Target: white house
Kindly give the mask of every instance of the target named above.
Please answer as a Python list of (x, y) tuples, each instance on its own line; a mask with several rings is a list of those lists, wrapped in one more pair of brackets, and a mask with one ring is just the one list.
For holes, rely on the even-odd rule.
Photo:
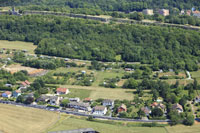
[(51, 96), (50, 98), (49, 96), (49, 104), (52, 105), (59, 105), (60, 103), (60, 97), (55, 96)]
[(114, 100), (106, 99), (105, 100), (104, 99), (102, 103), (103, 105), (104, 106), (114, 106)]
[(101, 115), (102, 116), (106, 114), (107, 112), (107, 107), (103, 106), (95, 106), (93, 109), (93, 114), (96, 115)]

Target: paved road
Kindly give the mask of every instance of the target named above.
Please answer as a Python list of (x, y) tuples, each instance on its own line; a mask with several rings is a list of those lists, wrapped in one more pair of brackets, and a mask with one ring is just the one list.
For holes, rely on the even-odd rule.
[(57, 109), (53, 109), (43, 105), (30, 105), (19, 103), (14, 102), (12, 101), (8, 101), (0, 100), (0, 103), (5, 104), (9, 104), (19, 106), (28, 107), (42, 109), (52, 111), (59, 112), (63, 113), (76, 115), (80, 116), (84, 116), (88, 117), (89, 116), (93, 116), (93, 118), (110, 120), (125, 121), (140, 122), (157, 122), (164, 123), (169, 122), (171, 121), (167, 119), (165, 120), (149, 120), (133, 119), (120, 118), (116, 117), (103, 116), (99, 116), (90, 114), (88, 114), (77, 112), (70, 111)]

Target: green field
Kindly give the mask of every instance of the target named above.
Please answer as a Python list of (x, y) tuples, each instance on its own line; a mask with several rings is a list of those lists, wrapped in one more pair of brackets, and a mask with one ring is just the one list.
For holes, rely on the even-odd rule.
[[(90, 87), (86, 86), (82, 86), (70, 85), (63, 85), (60, 87), (64, 87), (69, 88), (69, 91), (71, 91), (71, 90), (75, 92), (76, 90), (79, 91), (80, 89), (84, 91), (81, 92), (88, 91), (89, 89), (90, 93), (89, 97), (95, 100), (99, 98), (108, 99), (114, 99), (114, 100), (118, 99), (122, 100), (126, 99), (129, 100), (133, 100), (134, 96), (133, 92), (136, 90), (131, 89), (127, 89), (117, 88), (113, 89), (113, 88), (95, 87), (89, 86)], [(80, 92), (79, 94), (81, 95)]]
[(121, 69), (117, 70), (110, 70), (104, 71), (88, 70), (88, 69), (84, 67), (85, 68), (81, 68), (75, 67), (77, 68), (72, 67), (70, 68), (59, 68), (52, 72), (56, 73), (63, 72), (63, 73), (72, 72), (82, 72), (80, 71), (85, 70), (87, 74), (90, 74), (92, 72), (94, 73), (95, 79), (94, 84), (93, 82), (92, 86), (97, 87), (98, 87), (100, 83), (104, 81), (104, 78), (116, 78), (118, 75), (118, 77), (122, 77), (124, 72), (125, 71)]
[(119, 125), (107, 124), (105, 123), (93, 122), (82, 119), (77, 118), (68, 116), (62, 116), (61, 120), (55, 124), (51, 129), (50, 127), (48, 131), (54, 131), (69, 130), (83, 128), (93, 128), (95, 130), (99, 131), (101, 133), (166, 133), (166, 131), (165, 129), (161, 127), (162, 128), (157, 127), (153, 128), (145, 127), (130, 127)]
[(24, 50), (28, 50), (28, 54), (29, 53), (33, 54), (35, 49), (37, 46), (35, 45), (33, 45), (33, 43), (26, 42), (16, 41), (10, 41), (0, 40), (0, 49), (3, 48), (9, 49)]
[(79, 97), (82, 101), (82, 99), (90, 97), (91, 90), (77, 89), (68, 88), (70, 89), (70, 93), (64, 96), (66, 96), (70, 98)]

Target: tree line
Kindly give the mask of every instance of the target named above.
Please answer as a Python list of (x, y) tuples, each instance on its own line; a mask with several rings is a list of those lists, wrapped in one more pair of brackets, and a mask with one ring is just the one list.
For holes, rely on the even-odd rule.
[(78, 0), (52, 0), (54, 1), (45, 0), (0, 0), (0, 5), (3, 6), (17, 6), (15, 5), (22, 6), (32, 5), (36, 8), (42, 8), (47, 10), (51, 10), (52, 7), (55, 10), (63, 9), (67, 8), (78, 9), (96, 9), (102, 11), (121, 11), (125, 12), (138, 11), (148, 8), (156, 9), (157, 8), (166, 8), (170, 9), (171, 8), (186, 9), (190, 9), (194, 7), (198, 9), (200, 8), (200, 4), (198, 0), (188, 0), (190, 1), (182, 0), (175, 0), (177, 1), (171, 0), (147, 0), (143, 1), (139, 0), (121, 0), (123, 1), (115, 0), (86, 0), (82, 1)]
[(8, 40), (12, 41), (17, 40), (21, 41), (34, 42), (34, 44), (38, 45), (35, 51), (38, 54), (44, 54), (54, 56), (66, 57), (91, 60), (108, 61), (116, 61), (116, 57), (120, 57), (119, 61), (136, 62), (140, 62), (146, 64), (152, 64), (154, 69), (155, 70), (162, 69), (166, 70), (173, 69), (186, 69), (190, 71), (198, 70), (198, 66), (200, 51), (200, 34), (198, 31), (186, 30), (178, 28), (140, 25), (114, 24), (101, 24), (100, 22), (80, 19), (72, 19), (53, 16), (42, 16), (38, 15), (26, 16), (2, 16), (0, 18), (0, 40)]

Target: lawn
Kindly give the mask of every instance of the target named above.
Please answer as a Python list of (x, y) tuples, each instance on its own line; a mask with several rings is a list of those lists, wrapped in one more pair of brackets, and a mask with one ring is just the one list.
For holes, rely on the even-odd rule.
[(79, 97), (82, 101), (82, 99), (90, 97), (91, 90), (78, 89), (74, 89), (70, 88), (69, 87), (70, 93), (66, 95), (66, 96), (70, 98)]
[(196, 78), (199, 84), (200, 82), (200, 70), (197, 70), (199, 71), (190, 72), (193, 79)]
[(55, 124), (51, 129), (50, 127), (48, 131), (54, 131), (69, 130), (83, 128), (92, 128), (97, 131), (101, 133), (166, 133), (166, 131), (165, 129), (161, 127), (162, 128), (157, 127), (153, 128), (145, 127), (130, 127), (119, 125), (108, 124), (104, 123), (94, 122), (88, 121), (84, 119), (80, 119), (75, 117), (65, 116), (63, 115), (61, 118), (61, 120)]
[(28, 54), (29, 53), (33, 54), (35, 49), (37, 46), (35, 45), (32, 44), (34, 43), (26, 42), (16, 41), (12, 41), (0, 40), (0, 49), (3, 48), (9, 49), (24, 50), (28, 50)]
[(119, 70), (121, 69), (117, 70), (113, 70), (101, 71), (95, 71), (95, 75), (94, 73), (96, 80), (95, 78), (95, 83), (94, 81), (93, 86), (97, 86), (102, 82), (104, 81), (104, 78), (116, 78), (117, 76), (121, 78), (124, 74), (123, 75), (124, 71), (125, 70)]
[(50, 127), (58, 121), (59, 117), (60, 116), (56, 113), (38, 109), (28, 108), (17, 106), (12, 105), (0, 104), (0, 132), (11, 133), (40, 133), (46, 131), (47, 128)]
[(118, 99), (122, 100), (126, 99), (129, 100), (133, 100), (134, 96), (133, 92), (136, 90), (131, 89), (127, 89), (117, 88), (113, 89), (113, 88), (95, 87), (91, 86), (84, 86), (68, 85), (63, 85), (60, 87), (64, 87), (69, 88), (70, 92), (71, 90), (75, 91), (76, 89), (80, 90), (79, 89), (86, 91), (90, 90), (91, 92), (89, 96), (90, 98), (94, 99), (94, 100), (99, 98), (108, 99), (114, 99), (114, 100)]

